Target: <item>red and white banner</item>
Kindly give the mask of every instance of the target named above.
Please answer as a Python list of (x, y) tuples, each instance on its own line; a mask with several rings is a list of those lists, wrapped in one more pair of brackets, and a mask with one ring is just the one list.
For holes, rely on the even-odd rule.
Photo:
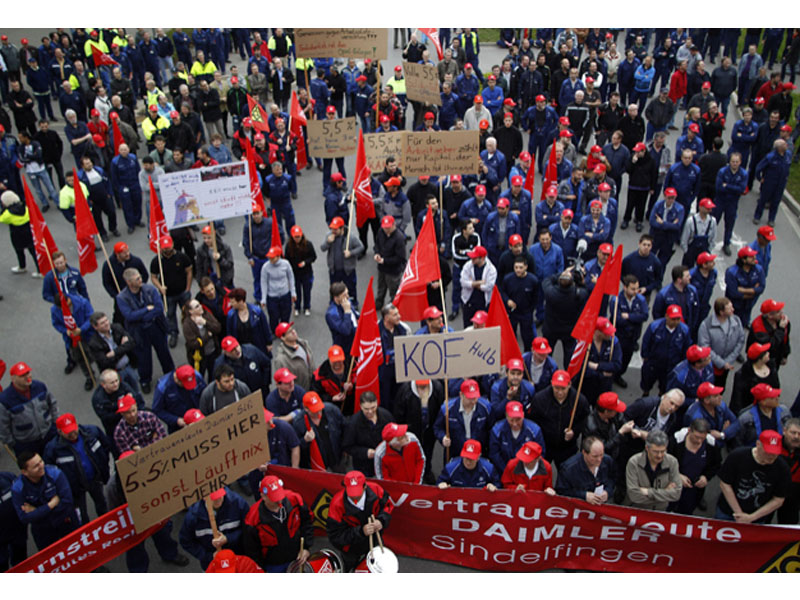
[(127, 503), (99, 517), (10, 569), (7, 573), (48, 573), (67, 572), (86, 573), (91, 572), (143, 541), (162, 527), (160, 523), (137, 535)]
[[(520, 493), (508, 490), (494, 492), (478, 489), (449, 488), (380, 481), (395, 503), (390, 525), (382, 532), (383, 542), (397, 554), (450, 563), (485, 571), (531, 572), (554, 568), (628, 572), (795, 572), (800, 564), (800, 529), (745, 524), (616, 506), (592, 506), (585, 502), (562, 496), (551, 497), (541, 492)], [(287, 488), (301, 494), (314, 513), (316, 526), (324, 527), (330, 500), (341, 488), (341, 475), (269, 465), (269, 472), (280, 477)]]

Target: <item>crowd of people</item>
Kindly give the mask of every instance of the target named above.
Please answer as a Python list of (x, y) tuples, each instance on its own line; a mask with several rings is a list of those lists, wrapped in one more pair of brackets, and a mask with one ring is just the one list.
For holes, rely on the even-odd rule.
[[(389, 525), (393, 502), (375, 479), (430, 485), (528, 491), (686, 514), (706, 509), (705, 489), (716, 476), (721, 490), (714, 516), (742, 523), (798, 524), (800, 508), (800, 396), (791, 404), (779, 378), (791, 355), (791, 325), (781, 300), (765, 297), (778, 213), (798, 137), (789, 125), (800, 40), (798, 29), (502, 29), (497, 44), (509, 53), (498, 65), (481, 65), (477, 30), (440, 29), (441, 60), (430, 37), (397, 28), (404, 60), (435, 66), (441, 85), (441, 106), (408, 100), (402, 67), (363, 61), (295, 57), (291, 29), (140, 30), (61, 28), (36, 44), (0, 37), (0, 90), (16, 126), (0, 106), (0, 222), (8, 224), (20, 274), (27, 272), (27, 251), (66, 353), (65, 375), (80, 367), (99, 427), (60, 407), (35, 367), (6, 347), (11, 382), (0, 394), (0, 439), (14, 456), (21, 473), (0, 473), (0, 570), (27, 556), (27, 527), (40, 550), (89, 521), (88, 492), (98, 516), (126, 501), (111, 463), (261, 390), (272, 464), (343, 473), (343, 489), (331, 499), (326, 533), (351, 571), (363, 561), (370, 537)], [(61, 251), (51, 254), (53, 270), (39, 273), (22, 182), (25, 177), (45, 213), (53, 202), (71, 224), (75, 222), (75, 186), (80, 184), (103, 242), (119, 237), (118, 209), (131, 236), (149, 214), (150, 189), (163, 174), (243, 160), (250, 145), (268, 214), (255, 205), (236, 244), (226, 243), (226, 222), (172, 229), (148, 265), (120, 238), (100, 272), (107, 297), (90, 299), (85, 279)], [(314, 536), (308, 501), (262, 467), (211, 495), (215, 528), (202, 501), (188, 509), (175, 542), (171, 520), (152, 537), (162, 561), (188, 566), (179, 545), (207, 570), (282, 571), (309, 558)], [(394, 156), (370, 180), (376, 217), (353, 229), (345, 160), (310, 156), (302, 168), (299, 136), (289, 129), (288, 105), (294, 91), (307, 120), (357, 116), (364, 132), (478, 130), (480, 172), (407, 179)], [(492, 294), (499, 293), (524, 355), (479, 378), (395, 381), (394, 337), (452, 331), (461, 312), (463, 329), (486, 327)], [(360, 318), (357, 270), (374, 261), (382, 354), (379, 395), (357, 392), (350, 350)], [(614, 235), (634, 225), (639, 246), (622, 259), (621, 292), (604, 298), (580, 384), (566, 372), (575, 345), (571, 330), (615, 249)], [(409, 326), (393, 303), (413, 244), (430, 213), (443, 279), (429, 284), (423, 321)], [(330, 302), (323, 314), (332, 342), (322, 358), (298, 334), (292, 317), (309, 316), (318, 253), (324, 253)], [(729, 257), (740, 198), (757, 187), (757, 238), (737, 251), (735, 263), (718, 274), (714, 243)], [(322, 174), (326, 235), (308, 240), (302, 227), (318, 216), (292, 208), (315, 166)], [(637, 386), (626, 373), (637, 352), (641, 358), (640, 394), (626, 404), (615, 391)], [(144, 542), (125, 553), (129, 571), (147, 571), (149, 560)], [(265, 134), (254, 126), (246, 95), (256, 98), (270, 130)], [(252, 273), (235, 270), (235, 252), (242, 252)], [(526, 189), (531, 168), (542, 200)], [(248, 67), (243, 74), (229, 60), (237, 52)], [(183, 337), (185, 353), (177, 363), (171, 351)], [(665, 142), (671, 129), (681, 133), (673, 150)], [(282, 245), (274, 245), (272, 213), (277, 221)], [(55, 129), (63, 119), (66, 148)], [(162, 374), (153, 379), (153, 350)], [(745, 52), (735, 53), (743, 33)]]

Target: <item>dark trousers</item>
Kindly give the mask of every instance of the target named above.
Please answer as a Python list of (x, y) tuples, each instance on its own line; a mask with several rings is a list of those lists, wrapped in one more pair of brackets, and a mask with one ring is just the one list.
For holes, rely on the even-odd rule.
[(282, 322), (290, 322), (292, 303), (291, 293), (290, 292), (282, 296), (267, 296), (266, 306), (270, 325), (270, 330), (274, 331), (278, 324)]
[(27, 525), (20, 530), (13, 533), (8, 531), (4, 532), (3, 538), (0, 542), (0, 572), (5, 572), (11, 567), (21, 562), (27, 558)]
[(261, 279), (260, 275), (263, 265), (269, 260), (265, 258), (254, 258), (254, 263), (251, 267), (254, 283), (254, 297), (258, 303), (262, 300)]
[(575, 342), (571, 335), (571, 332), (555, 332), (550, 330), (545, 322), (543, 329), (544, 336), (553, 350), (552, 355), (555, 360), (555, 354), (556, 344), (560, 341), (563, 348), (563, 364), (565, 369), (568, 366), (573, 352)]
[(388, 292), (388, 301), (391, 302), (395, 295), (401, 281), (403, 272), (395, 274), (390, 274), (379, 270), (378, 275), (376, 303), (376, 307), (379, 311), (384, 305), (385, 299)]
[(627, 204), (623, 219), (626, 223), (630, 221), (635, 211), (635, 223), (643, 223), (644, 219), (646, 206), (649, 190), (636, 190), (629, 187), (628, 190)]
[(295, 293), (296, 299), (295, 306), (295, 310), (299, 311), (304, 309), (306, 310), (310, 310), (311, 298), (311, 291), (314, 279), (313, 274), (309, 275), (299, 276), (295, 273)]
[(76, 516), (74, 514), (55, 526), (48, 524), (31, 524), (31, 532), (38, 550), (41, 550), (51, 545), (78, 528), (79, 524)]
[[(485, 310), (487, 309), (485, 301), (482, 295), (481, 301), (477, 302), (468, 301), (464, 303), (462, 312), (464, 328), (468, 327), (472, 325), (471, 320), (475, 313), (480, 310)], [(443, 306), (442, 310), (445, 310)]]
[(105, 214), (108, 221), (108, 230), (113, 231), (117, 231), (117, 218), (116, 211), (111, 198), (107, 196), (106, 198), (101, 201), (93, 201), (91, 208), (92, 214), (99, 233), (102, 235), (108, 233), (103, 223), (102, 215)]
[(368, 247), (368, 234), (370, 228), (372, 230), (373, 238), (373, 248), (375, 245), (379, 228), (379, 219), (376, 217), (365, 221), (364, 225), (358, 228), (359, 237), (365, 249), (365, 254)]
[(617, 375), (620, 377), (625, 373), (635, 351), (636, 343), (636, 339), (626, 338), (619, 338), (620, 347), (622, 354), (622, 367)]
[(117, 195), (123, 210), (124, 217), (126, 224), (129, 228), (135, 227), (138, 223), (142, 222), (142, 197), (141, 192), (138, 188), (130, 188), (126, 193), (121, 187), (117, 191)]
[(168, 373), (174, 370), (175, 366), (169, 350), (166, 333), (157, 326), (154, 325), (148, 328), (143, 328), (138, 330), (136, 336), (136, 354), (138, 362), (138, 369), (140, 383), (150, 383), (152, 379), (153, 366), (152, 359), (152, 350), (156, 350), (155, 351), (164, 374)]
[(723, 216), (725, 221), (724, 228), (724, 239), (723, 244), (726, 246), (730, 245), (738, 210), (738, 200), (718, 200), (712, 212), (712, 216), (715, 218), (718, 225)]
[[(153, 540), (159, 555), (164, 561), (172, 561), (178, 556), (178, 546), (176, 541), (172, 539), (171, 534), (173, 527), (173, 523), (171, 518), (166, 524), (149, 538)], [(149, 567), (149, 557), (145, 547), (146, 539), (126, 553), (126, 564), (129, 572), (134, 573), (140, 572), (141, 573), (147, 572)]]
[(58, 182), (59, 188), (63, 188), (66, 183), (64, 173), (63, 167), (60, 158), (57, 162), (51, 163), (45, 163), (52, 182), (53, 178), (53, 174), (51, 169), (55, 170)]
[(645, 218), (649, 219), (651, 213), (654, 205), (657, 201), (661, 192), (663, 186), (663, 182), (656, 184), (656, 188), (652, 194), (650, 194), (647, 204), (647, 208), (645, 214)]
[(271, 208), (275, 210), (277, 219), (279, 220), (279, 226), (281, 223), (281, 219), (284, 231), (288, 232), (295, 224), (295, 215), (291, 201), (287, 199), (286, 201), (278, 202), (273, 201), (271, 204)]
[(461, 290), (460, 279), (461, 267), (454, 261), (452, 269), (452, 305), (451, 309), (454, 313), (460, 309), (461, 303)]
[(332, 172), (332, 164), (335, 159), (338, 172), (346, 179), (347, 177), (345, 169), (345, 165), (343, 156), (338, 158), (326, 158), (322, 160), (323, 168), (323, 189), (327, 188)]
[(783, 505), (777, 510), (778, 524), (786, 524), (790, 525), (797, 524), (800, 516), (800, 484), (794, 482), (790, 484), (790, 491), (787, 495)]
[(767, 203), (769, 203), (768, 222), (774, 222), (782, 199), (784, 186), (777, 187), (773, 184), (768, 189), (764, 186), (761, 187), (756, 209), (755, 208), (754, 218), (760, 220)]
[(521, 338), (522, 338), (523, 348), (530, 348), (532, 344), (534, 337), (536, 337), (536, 328), (534, 322), (532, 311), (525, 314), (519, 314), (515, 311), (510, 311), (509, 317), (512, 328), (516, 335), (517, 327), (519, 327)]
[(657, 231), (650, 234), (654, 236), (653, 247), (653, 251), (659, 259), (665, 270), (670, 260), (674, 253), (674, 241), (671, 235), (670, 235)]
[(641, 370), (641, 382), (640, 386), (646, 396), (656, 382), (659, 388), (659, 394), (665, 393), (666, 389), (666, 382), (668, 374), (673, 367), (666, 365), (661, 361), (657, 359), (644, 360)]
[(45, 119), (54, 120), (54, 116), (50, 100), (50, 94), (49, 93), (45, 94), (33, 94), (37, 102), (37, 106), (40, 117), (40, 119)]
[(75, 503), (79, 511), (82, 524), (85, 525), (90, 521), (88, 510), (86, 497), (87, 493), (92, 497), (97, 517), (101, 516), (108, 512), (108, 508), (104, 492), (104, 487), (101, 481), (93, 481), (87, 489), (72, 490), (75, 497)]

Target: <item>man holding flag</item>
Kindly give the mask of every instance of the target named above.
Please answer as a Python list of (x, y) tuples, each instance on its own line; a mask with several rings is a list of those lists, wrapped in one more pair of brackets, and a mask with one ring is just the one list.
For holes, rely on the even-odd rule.
[(90, 322), (90, 317), (94, 310), (89, 301), (79, 295), (73, 295), (59, 293), (54, 303), (51, 307), (51, 322), (56, 331), (60, 333), (64, 341), (67, 352), (73, 361), (79, 365), (85, 377), (84, 390), (90, 391), (94, 388), (93, 378), (87, 358), (79, 344), (89, 338), (93, 332)]
[(339, 408), (330, 403), (324, 403), (316, 392), (311, 391), (306, 393), (303, 398), (304, 409), (302, 418), (297, 418), (291, 423), (300, 440), (301, 454), (300, 467), (317, 471), (334, 471), (341, 461), (342, 455), (342, 442), (344, 427), (344, 418)]
[(355, 399), (354, 414), (358, 413), (360, 409), (360, 399), (362, 394), (367, 391), (372, 392), (383, 407), (391, 412), (393, 398), (385, 398), (381, 403), (380, 390), (379, 368), (384, 360), (380, 333), (373, 291), (373, 278), (370, 278), (352, 346), (350, 350), (350, 355), (355, 361)]
[(412, 321), (418, 321), (424, 319), (423, 314), (428, 306), (427, 287), (430, 282), (441, 280), (441, 272), (434, 228), (434, 220), (431, 215), (433, 210), (429, 206), (427, 214), (404, 271), (403, 276), (392, 304), (398, 309), (405, 319)]

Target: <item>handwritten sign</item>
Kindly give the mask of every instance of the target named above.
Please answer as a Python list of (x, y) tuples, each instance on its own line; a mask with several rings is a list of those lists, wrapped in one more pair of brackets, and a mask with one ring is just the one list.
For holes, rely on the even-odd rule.
[(500, 355), (500, 327), (493, 327), (461, 332), (437, 334), (396, 337), (394, 342), (395, 358), (395, 375), (398, 382), (426, 379), (469, 377), (498, 372), (501, 366)]
[(402, 144), (403, 132), (398, 132), (378, 133), (373, 133), (364, 135), (364, 140), (365, 152), (369, 168), (375, 176), (384, 170), (386, 158), (393, 157), (397, 160), (398, 167), (402, 168)]
[(355, 116), (342, 119), (334, 119), (312, 120), (308, 122), (309, 154), (314, 157), (327, 158), (343, 157), (355, 154), (357, 147), (357, 138), (358, 128)]
[(480, 166), (479, 141), (478, 131), (441, 131), (439, 132), (410, 132), (404, 133), (402, 150), (404, 175), (438, 175), (461, 174), (477, 174)]
[(294, 30), (297, 57), (309, 58), (322, 57), (347, 58), (369, 58), (373, 60), (385, 60), (388, 56), (388, 29), (358, 28), (298, 28)]
[(140, 532), (203, 499), (212, 492), (237, 480), (270, 459), (263, 409), (262, 393), (258, 391), (140, 450), (116, 463), (117, 469), (129, 506), (136, 530)]
[(442, 103), (440, 94), (439, 81), (437, 70), (434, 65), (403, 62), (403, 70), (406, 81), (406, 94), (408, 99), (434, 105), (441, 105)]

